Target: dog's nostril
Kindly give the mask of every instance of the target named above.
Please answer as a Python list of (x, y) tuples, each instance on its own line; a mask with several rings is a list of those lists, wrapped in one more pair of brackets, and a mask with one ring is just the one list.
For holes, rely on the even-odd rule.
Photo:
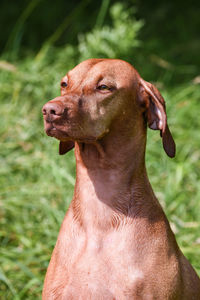
[(43, 115), (46, 115), (46, 109), (43, 108), (42, 111)]
[(50, 114), (56, 115), (56, 111), (52, 109), (50, 110)]

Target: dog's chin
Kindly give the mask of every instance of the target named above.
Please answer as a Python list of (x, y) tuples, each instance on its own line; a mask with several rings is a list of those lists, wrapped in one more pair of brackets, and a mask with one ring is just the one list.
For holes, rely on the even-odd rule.
[(56, 128), (57, 127), (51, 126), (45, 126), (45, 130), (47, 135), (51, 137), (53, 137), (61, 141), (67, 140), (71, 139), (68, 133), (65, 132), (61, 130)]

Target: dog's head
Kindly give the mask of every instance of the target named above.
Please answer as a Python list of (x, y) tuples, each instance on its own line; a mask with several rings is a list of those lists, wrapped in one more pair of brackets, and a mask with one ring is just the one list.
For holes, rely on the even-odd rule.
[(60, 140), (60, 154), (63, 154), (73, 148), (75, 141), (91, 143), (104, 137), (110, 131), (112, 126), (115, 121), (119, 123), (126, 122), (134, 123), (136, 128), (140, 124), (148, 124), (151, 129), (156, 129), (160, 130), (163, 141), (163, 146), (167, 154), (172, 158), (175, 154), (175, 145), (167, 124), (167, 120), (164, 100), (158, 90), (151, 84), (143, 80), (135, 69), (125, 61), (112, 59), (90, 59), (79, 64), (66, 75), (61, 81), (61, 95), (45, 104), (42, 109), (44, 118), (45, 129), (47, 134)]

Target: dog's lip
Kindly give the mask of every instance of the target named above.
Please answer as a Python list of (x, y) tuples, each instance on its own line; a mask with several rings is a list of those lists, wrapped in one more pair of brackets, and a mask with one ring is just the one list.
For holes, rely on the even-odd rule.
[(97, 138), (91, 137), (85, 137), (79, 138), (71, 137), (65, 132), (62, 131), (53, 126), (53, 123), (52, 126), (48, 128), (45, 129), (47, 135), (55, 138), (61, 141), (68, 141), (70, 139), (81, 143), (86, 142), (84, 143), (89, 143), (89, 144), (94, 142), (97, 141)]
[(64, 132), (61, 130), (55, 127), (55, 126), (52, 122), (50, 123), (45, 124), (45, 130), (47, 135), (53, 137), (58, 138), (56, 139), (62, 140), (63, 138), (67, 138), (70, 136), (65, 132)]
[(86, 143), (90, 144), (102, 139), (109, 131), (109, 129), (107, 129), (99, 136), (82, 136), (82, 137), (75, 135), (72, 134), (71, 130), (70, 129), (70, 134), (66, 132), (66, 131), (59, 128), (58, 129), (54, 122), (45, 122), (45, 131), (48, 136), (53, 137), (61, 141), (68, 141), (69, 139), (75, 141), (82, 143)]

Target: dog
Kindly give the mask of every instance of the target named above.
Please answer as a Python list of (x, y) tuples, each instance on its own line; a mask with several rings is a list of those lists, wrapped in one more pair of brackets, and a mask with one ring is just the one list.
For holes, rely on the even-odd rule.
[(123, 300), (127, 299), (158, 300), (200, 300), (200, 280), (196, 273), (179, 248), (164, 212), (154, 194), (148, 179), (145, 164), (146, 135), (147, 127), (160, 131), (164, 150), (169, 157), (175, 157), (175, 144), (168, 126), (164, 99), (154, 85), (142, 79), (138, 72), (127, 62), (116, 59), (89, 59), (79, 64), (66, 75), (61, 81), (61, 96), (55, 98), (44, 105), (42, 110), (44, 119), (45, 130), (48, 135), (59, 140), (59, 152), (62, 156), (75, 146), (76, 168), (76, 181), (73, 199), (62, 224), (56, 245), (53, 252), (46, 276), (43, 291), (43, 300), (60, 299), (90, 299)]

